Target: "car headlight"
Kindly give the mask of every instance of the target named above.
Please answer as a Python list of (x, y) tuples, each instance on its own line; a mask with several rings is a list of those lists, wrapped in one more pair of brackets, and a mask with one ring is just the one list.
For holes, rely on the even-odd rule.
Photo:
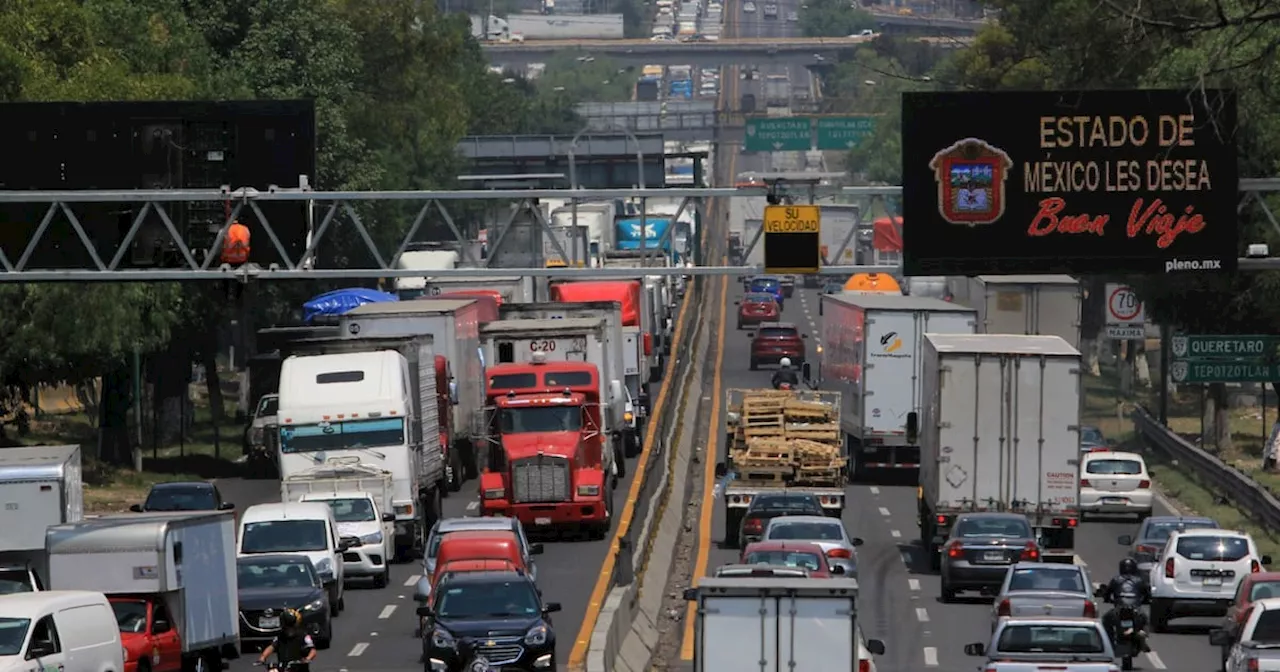
[(539, 646), (546, 643), (548, 636), (548, 628), (543, 624), (539, 624), (530, 629), (526, 634), (524, 638), (524, 644), (531, 646)]
[(432, 645), (437, 648), (453, 649), (455, 645), (455, 641), (451, 634), (444, 630), (437, 628), (432, 632)]
[(362, 544), (372, 544), (374, 545), (383, 543), (383, 535), (381, 531), (379, 531), (359, 537)]
[(318, 599), (309, 603), (302, 607), (302, 611), (311, 613), (320, 611), (325, 608), (324, 599)]

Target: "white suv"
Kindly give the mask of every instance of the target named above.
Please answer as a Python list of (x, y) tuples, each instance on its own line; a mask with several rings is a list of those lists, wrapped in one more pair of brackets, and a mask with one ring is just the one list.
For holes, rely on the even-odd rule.
[(1226, 615), (1239, 582), (1246, 574), (1260, 572), (1272, 559), (1268, 556), (1259, 556), (1254, 540), (1248, 534), (1238, 531), (1211, 529), (1190, 529), (1171, 533), (1162, 553), (1150, 570), (1149, 583), (1152, 595), (1150, 614), (1154, 632), (1165, 632), (1171, 619), (1183, 617), (1213, 617)]
[(1152, 514), (1153, 494), (1151, 490), (1151, 478), (1144, 460), (1141, 455), (1129, 452), (1098, 451), (1084, 454), (1083, 458), (1079, 504), (1082, 518), (1088, 514), (1113, 515), (1136, 514), (1140, 522)]

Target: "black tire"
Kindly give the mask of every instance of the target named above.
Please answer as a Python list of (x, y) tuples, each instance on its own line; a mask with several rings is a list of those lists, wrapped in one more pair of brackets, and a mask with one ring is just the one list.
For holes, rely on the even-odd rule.
[(314, 638), (317, 649), (322, 650), (326, 650), (331, 647), (332, 639), (332, 627), (330, 626), (329, 631), (324, 635), (318, 636)]
[(329, 591), (329, 613), (331, 618), (338, 616), (340, 612), (339, 601), (337, 594), (337, 588), (335, 587)]
[(619, 479), (625, 478), (627, 473), (626, 460), (626, 450), (624, 445), (626, 441), (625, 437), (619, 436), (617, 440), (611, 442), (614, 453), (614, 460), (617, 466), (617, 475)]
[(464, 480), (464, 470), (462, 457), (455, 446), (450, 449), (450, 455), (448, 467), (448, 474), (446, 475), (447, 485), (447, 492), (457, 492), (461, 490)]
[(941, 602), (945, 604), (949, 604), (954, 602), (959, 592), (952, 588), (945, 580), (941, 582), (940, 597)]
[(1122, 670), (1129, 671), (1133, 670), (1133, 656), (1124, 656), (1122, 659)]
[(390, 572), (389, 567), (385, 567), (383, 572), (378, 574), (373, 577), (373, 587), (379, 589), (384, 588), (389, 584), (390, 578)]
[(1152, 631), (1156, 633), (1166, 633), (1168, 630), (1168, 624), (1170, 619), (1169, 608), (1164, 600), (1153, 600), (1150, 607), (1150, 619)]

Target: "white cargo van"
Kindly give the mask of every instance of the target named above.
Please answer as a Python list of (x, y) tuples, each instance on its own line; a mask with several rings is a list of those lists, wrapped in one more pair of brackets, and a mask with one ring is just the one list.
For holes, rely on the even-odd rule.
[(23, 672), (34, 669), (82, 672), (124, 672), (123, 648), (114, 612), (103, 593), (58, 590), (9, 595), (0, 600), (0, 672)]
[(329, 595), (331, 615), (336, 616), (344, 607), (344, 571), (342, 555), (351, 547), (351, 542), (340, 540), (333, 512), (328, 504), (315, 502), (283, 502), (254, 505), (243, 512), (237, 537), (237, 558), (261, 554), (296, 553), (310, 558)]

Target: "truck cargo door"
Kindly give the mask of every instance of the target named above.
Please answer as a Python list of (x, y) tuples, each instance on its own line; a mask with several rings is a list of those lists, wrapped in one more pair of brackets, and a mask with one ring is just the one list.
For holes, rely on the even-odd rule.
[(1056, 335), (1061, 337), (1074, 347), (1079, 348), (1081, 300), (1080, 290), (1077, 286), (1062, 284), (1038, 286), (1031, 295), (1033, 303), (1032, 309), (1028, 311), (1028, 318), (1031, 322), (1027, 333), (1045, 335)]
[(0, 548), (14, 551), (44, 549), (45, 528), (64, 522), (61, 486), (54, 481), (38, 482), (13, 482), (6, 484), (3, 497), (3, 516), (0, 520)]
[(641, 340), (639, 332), (637, 328), (630, 328), (630, 330), (624, 331), (623, 335), (624, 343), (624, 375), (628, 376), (635, 375), (639, 375), (640, 369), (640, 353), (643, 346)]
[(771, 597), (709, 596), (703, 599), (698, 654), (701, 672), (715, 672), (721, 670), (758, 670), (772, 672), (786, 669), (778, 662), (778, 601)]
[(782, 617), (773, 619), (778, 624), (779, 660), (774, 668), (780, 672), (795, 670), (809, 672), (845, 672), (851, 668), (850, 661), (856, 661), (856, 635), (852, 600), (795, 597), (780, 599)]
[(868, 371), (865, 372), (867, 397), (863, 404), (866, 415), (863, 426), (871, 432), (878, 434), (903, 434), (907, 415), (917, 407), (915, 389), (918, 385), (915, 363), (918, 338), (915, 312), (907, 311), (877, 311), (865, 321), (866, 337), (865, 343)]

